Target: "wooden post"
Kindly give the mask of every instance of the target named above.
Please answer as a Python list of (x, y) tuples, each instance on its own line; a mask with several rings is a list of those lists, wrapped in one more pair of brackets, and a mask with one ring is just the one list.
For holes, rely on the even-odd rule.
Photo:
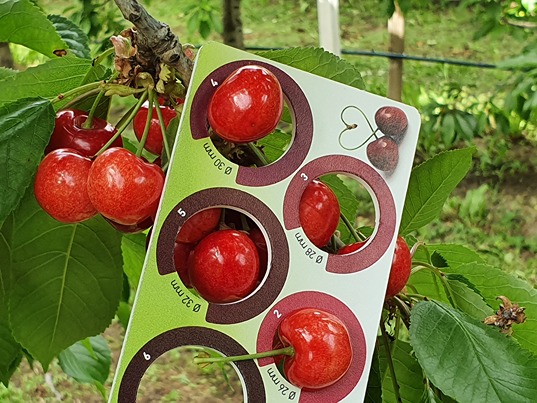
[(240, 8), (240, 0), (223, 0), (223, 39), (225, 44), (240, 49), (244, 49), (244, 44), (243, 29)]
[[(396, 2), (394, 13), (388, 21), (388, 30), (390, 37), (389, 51), (393, 53), (404, 54), (404, 16), (398, 4)], [(388, 87), (388, 92), (387, 96), (391, 99), (398, 101), (401, 101), (402, 96), (403, 76), (403, 59), (399, 58), (389, 58), (389, 64)]]

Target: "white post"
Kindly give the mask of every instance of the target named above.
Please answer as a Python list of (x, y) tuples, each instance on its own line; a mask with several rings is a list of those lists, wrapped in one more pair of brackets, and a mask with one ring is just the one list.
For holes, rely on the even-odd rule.
[(339, 22), (339, 0), (317, 0), (317, 7), (319, 31), (320, 46), (326, 50), (338, 56), (341, 54)]

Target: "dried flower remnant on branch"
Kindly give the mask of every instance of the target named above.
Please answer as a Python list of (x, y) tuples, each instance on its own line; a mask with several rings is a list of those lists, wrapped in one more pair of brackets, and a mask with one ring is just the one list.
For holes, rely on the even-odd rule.
[(496, 299), (503, 301), (495, 315), (488, 316), (483, 322), (488, 325), (499, 327), (502, 333), (510, 335), (512, 332), (512, 324), (520, 324), (526, 321), (525, 308), (513, 303), (505, 296), (498, 296)]

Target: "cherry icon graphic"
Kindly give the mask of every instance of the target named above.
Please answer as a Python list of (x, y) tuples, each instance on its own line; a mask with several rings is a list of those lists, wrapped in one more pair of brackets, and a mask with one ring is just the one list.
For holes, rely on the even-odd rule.
[[(150, 152), (157, 155), (161, 155), (163, 147), (163, 137), (156, 108), (157, 107), (153, 107), (149, 130), (144, 148)], [(148, 111), (148, 102), (145, 102), (135, 116), (133, 120), (133, 130), (138, 140), (141, 140), (143, 135), (147, 119)], [(159, 105), (166, 128), (172, 119), (178, 115), (173, 108), (163, 105)]]
[(183, 225), (180, 229), (175, 240), (178, 242), (190, 244), (196, 243), (198, 242), (207, 235), (215, 230), (219, 225), (222, 213), (222, 208), (210, 208), (208, 209), (202, 210), (191, 216)]
[(387, 136), (393, 139), (396, 143), (400, 143), (406, 131), (408, 124), (408, 120), (406, 115), (400, 108), (393, 106), (385, 106), (378, 109), (375, 114), (375, 121), (379, 130)]
[(373, 166), (382, 171), (389, 172), (395, 170), (399, 159), (399, 152), (397, 143), (390, 137), (385, 136), (376, 139), (368, 144), (366, 150), (367, 157)]
[(158, 206), (164, 183), (164, 174), (161, 168), (155, 164), (149, 163), (138, 157), (127, 149), (113, 147), (100, 154), (94, 161), (89, 174), (87, 186), (90, 199), (97, 211), (107, 218), (119, 224), (128, 225), (138, 224), (149, 217), (154, 217)]
[[(92, 124), (91, 128), (82, 127), (88, 117), (88, 113), (80, 110), (65, 109), (58, 112), (56, 116), (54, 130), (45, 151), (47, 153), (60, 148), (69, 148), (77, 150), (83, 155), (89, 157), (93, 157), (117, 132), (116, 128), (106, 121), (97, 117), (92, 117)], [(111, 147), (122, 147), (122, 141), (119, 136), (113, 143)]]
[(52, 217), (61, 222), (68, 223), (74, 223), (83, 221), (96, 215), (97, 211), (91, 202), (87, 190), (87, 183), (92, 161), (77, 150), (69, 149), (58, 149), (47, 154), (40, 164), (37, 171), (34, 184), (34, 194), (39, 205)]
[(307, 185), (302, 195), (299, 206), (299, 219), (305, 234), (313, 244), (320, 248), (324, 247), (327, 244), (337, 228), (340, 216), (340, 206), (337, 197), (329, 187), (319, 180), (314, 180)]
[(259, 278), (259, 256), (255, 245), (246, 233), (231, 229), (226, 229), (213, 232), (208, 235), (199, 242), (194, 249), (188, 269), (189, 278), (192, 285), (200, 295), (209, 302), (218, 303), (227, 303), (237, 301), (249, 295), (257, 286)]
[[(408, 246), (405, 240), (401, 236), (397, 236), (396, 244), (392, 261), (386, 293), (386, 299), (390, 298), (399, 293), (405, 286), (411, 274), (412, 262), (411, 254)], [(360, 249), (365, 245), (367, 241), (361, 241), (346, 245), (338, 250), (337, 254), (342, 255), (349, 254)]]
[(210, 101), (208, 109), (208, 121), (213, 131), (226, 141), (237, 143), (245, 143), (258, 140), (271, 133), (279, 123), (283, 110), (284, 101), (282, 88), (276, 76), (267, 68), (256, 65), (248, 65), (240, 68), (231, 73), (217, 88)]

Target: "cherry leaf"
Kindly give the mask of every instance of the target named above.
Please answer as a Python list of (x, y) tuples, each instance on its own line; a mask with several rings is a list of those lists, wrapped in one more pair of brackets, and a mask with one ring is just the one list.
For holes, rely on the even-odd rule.
[(473, 147), (440, 153), (413, 169), (411, 174), (399, 231), (402, 236), (426, 225), (438, 216), (447, 198), (471, 168), (472, 162)]
[(518, 401), (535, 401), (536, 394), (535, 381), (537, 377), (537, 357), (521, 347), (516, 341), (502, 334), (496, 329), (487, 326), (465, 314), (442, 303), (434, 301), (423, 301), (414, 306), (411, 316), (410, 341), (418, 361), (427, 377), (445, 394), (461, 402), (502, 402), (513, 401), (513, 396)]
[(55, 51), (61, 51), (66, 49), (67, 47), (53, 25), (47, 18), (43, 11), (30, 0), (5, 0), (0, 3), (0, 42), (7, 42), (19, 44), (25, 46), (49, 57), (55, 57)]
[(87, 341), (91, 344), (89, 350), (84, 344), (87, 340), (79, 341), (60, 353), (58, 357), (60, 366), (64, 372), (76, 380), (81, 383), (99, 384), (103, 385), (106, 381), (109, 375), (111, 364), (111, 353), (106, 340), (100, 335), (89, 338)]
[(364, 399), (364, 403), (382, 403), (382, 377), (383, 375), (380, 369), (379, 355), (377, 348), (375, 348), (371, 364), (368, 380), (367, 387)]
[(487, 304), (498, 310), (500, 301), (495, 298), (502, 295), (506, 296), (514, 303), (526, 308), (525, 312), (527, 319), (523, 324), (517, 325), (513, 325), (513, 337), (517, 339), (521, 346), (537, 354), (537, 290), (531, 286), (528, 282), (520, 279), (495, 267), (483, 263), (473, 262), (443, 269), (447, 274), (458, 274), (463, 276), (471, 282), (480, 292)]
[[(35, 97), (52, 98), (71, 89), (75, 88), (83, 83), (88, 73), (92, 71), (91, 60), (72, 57), (63, 57), (49, 60), (42, 64), (35, 67), (31, 67), (3, 80), (1, 85), (3, 90), (0, 93), (0, 105), (17, 100), (21, 98)], [(58, 108), (63, 105), (59, 103), (54, 106)]]
[(33, 98), (16, 101), (6, 105), (0, 106), (0, 190), (0, 224), (15, 209), (29, 184), (36, 170), (43, 155), (43, 150), (47, 144), (54, 127), (55, 113), (49, 100)]
[(109, 325), (115, 314), (122, 291), (123, 281), (121, 250), (121, 235), (100, 217), (75, 224), (65, 224), (55, 221), (40, 208), (30, 190), (26, 194), (14, 215), (12, 246), (12, 280), (9, 299), (10, 322), (15, 339), (34, 357), (41, 362), (45, 369), (57, 354), (77, 341), (100, 333)]
[(13, 77), (17, 72), (17, 71), (12, 69), (0, 66), (0, 80), (3, 80), (9, 77)]
[(255, 52), (260, 56), (321, 76), (359, 89), (364, 89), (365, 87), (363, 80), (359, 71), (350, 63), (321, 48), (307, 47), (299, 47), (280, 50), (264, 51)]
[(123, 235), (121, 244), (123, 259), (123, 269), (128, 279), (130, 285), (133, 289), (137, 289), (141, 274), (146, 254), (146, 241), (147, 235), (143, 233)]
[(72, 21), (62, 16), (56, 15), (49, 15), (47, 18), (52, 22), (57, 32), (68, 46), (70, 51), (77, 57), (82, 58), (91, 59), (88, 36)]

